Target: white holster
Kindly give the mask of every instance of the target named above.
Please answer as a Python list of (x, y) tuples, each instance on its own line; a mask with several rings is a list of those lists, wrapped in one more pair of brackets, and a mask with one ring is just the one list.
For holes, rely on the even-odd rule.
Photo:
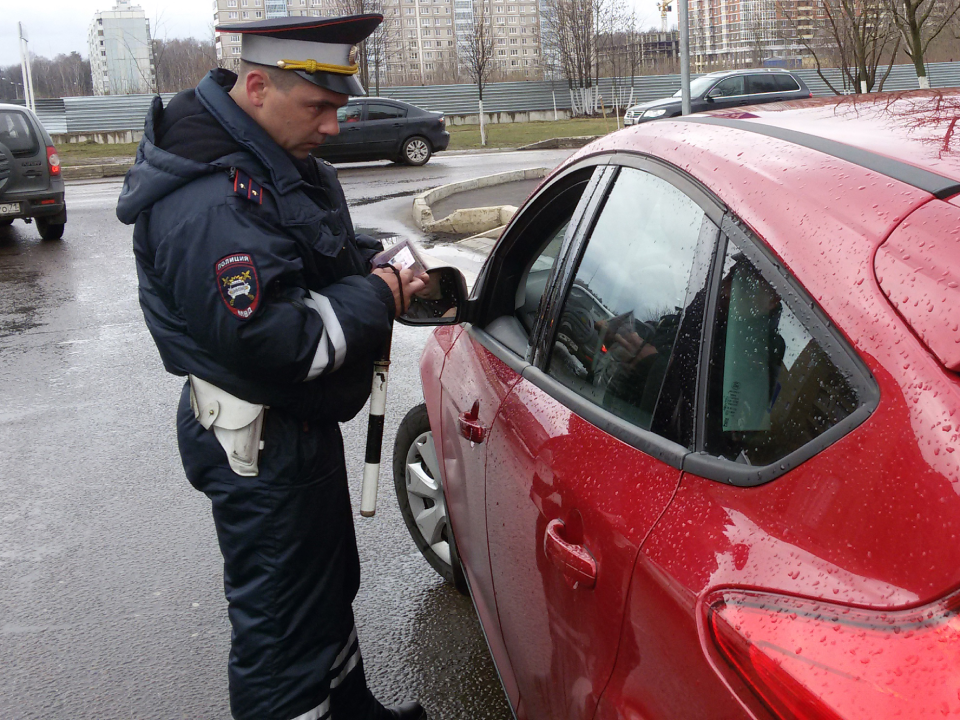
[(258, 475), (258, 465), (259, 453), (263, 446), (261, 437), (266, 406), (244, 401), (195, 376), (190, 375), (190, 401), (196, 419), (207, 431), (212, 427), (216, 438), (224, 449), (231, 469), (240, 476), (253, 477)]

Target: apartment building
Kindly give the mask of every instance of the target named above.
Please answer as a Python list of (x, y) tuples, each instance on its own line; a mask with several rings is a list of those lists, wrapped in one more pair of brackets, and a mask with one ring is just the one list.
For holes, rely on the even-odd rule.
[(384, 42), (386, 77), (390, 84), (410, 84), (448, 83), (468, 81), (463, 62), (477, 23), (482, 21), (488, 24), (493, 42), (494, 75), (499, 79), (538, 79), (542, 78), (539, 6), (536, 0), (388, 0), (385, 4)]
[(149, 23), (142, 8), (130, 4), (130, 0), (119, 0), (110, 11), (96, 13), (88, 29), (88, 46), (93, 90), (95, 95), (141, 94), (153, 92), (155, 88), (155, 72)]
[[(380, 72), (380, 85), (435, 84), (468, 81), (458, 53), (473, 31), (474, 13), (486, 16), (492, 28), (496, 74), (499, 78), (520, 79), (538, 79), (543, 76), (540, 67), (540, 24), (537, 0), (513, 0), (509, 3), (495, 0), (381, 0), (384, 23), (366, 44), (371, 85), (375, 84), (375, 73)], [(214, 0), (214, 24), (227, 24), (281, 16), (328, 17), (349, 14), (350, 2), (343, 0)], [(217, 55), (224, 67), (236, 70), (239, 64), (241, 35), (217, 32), (216, 37)]]
[(817, 19), (815, 5), (811, 0), (689, 0), (691, 59), (695, 71), (708, 71), (716, 67), (759, 66), (764, 64), (798, 66), (805, 52), (797, 36), (810, 34)]

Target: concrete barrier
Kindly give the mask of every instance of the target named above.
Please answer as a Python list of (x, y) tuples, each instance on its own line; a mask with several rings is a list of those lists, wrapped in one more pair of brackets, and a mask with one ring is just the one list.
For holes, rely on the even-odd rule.
[(65, 145), (81, 143), (112, 144), (125, 144), (139, 142), (143, 134), (142, 130), (125, 130), (121, 131), (82, 132), (50, 134), (55, 145)]
[(523, 170), (511, 171), (441, 186), (417, 195), (413, 202), (413, 211), (414, 219), (420, 229), (427, 233), (468, 233), (473, 235), (506, 225), (518, 208), (509, 205), (489, 207), (460, 209), (440, 220), (435, 220), (431, 207), (432, 203), (455, 194), (480, 188), (524, 180), (543, 178), (548, 174), (549, 168), (533, 168)]
[(117, 177), (123, 177), (129, 169), (133, 166), (133, 162), (123, 162), (119, 163), (106, 163), (65, 166), (62, 169), (62, 175), (65, 180), (87, 179)]

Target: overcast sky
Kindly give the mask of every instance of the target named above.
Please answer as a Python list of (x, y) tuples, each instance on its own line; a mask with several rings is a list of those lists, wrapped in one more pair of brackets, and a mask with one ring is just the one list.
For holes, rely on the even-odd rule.
[[(113, 0), (0, 0), (0, 67), (19, 63), (17, 21), (24, 23), (32, 54), (53, 58), (57, 54), (79, 51), (85, 58), (88, 54), (86, 38), (89, 25), (95, 12), (109, 10), (114, 4)], [(154, 37), (165, 39), (188, 37), (209, 37), (212, 31), (213, 15), (211, 0), (139, 0), (150, 22)], [(659, 25), (659, 15), (656, 5), (657, 0), (627, 0), (633, 3), (644, 26)], [(675, 13), (671, 13), (670, 24), (675, 25)]]

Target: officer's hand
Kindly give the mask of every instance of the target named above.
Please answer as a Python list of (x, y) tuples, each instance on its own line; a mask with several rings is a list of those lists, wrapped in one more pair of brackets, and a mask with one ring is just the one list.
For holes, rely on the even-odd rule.
[[(402, 308), (409, 308), (412, 295), (424, 289), (426, 275), (416, 276), (411, 268), (399, 271), (400, 285), (397, 281), (397, 277), (393, 271), (385, 268), (378, 268), (371, 271), (387, 283), (393, 293), (396, 312), (396, 316), (400, 316)], [(401, 291), (404, 299), (401, 304)]]

